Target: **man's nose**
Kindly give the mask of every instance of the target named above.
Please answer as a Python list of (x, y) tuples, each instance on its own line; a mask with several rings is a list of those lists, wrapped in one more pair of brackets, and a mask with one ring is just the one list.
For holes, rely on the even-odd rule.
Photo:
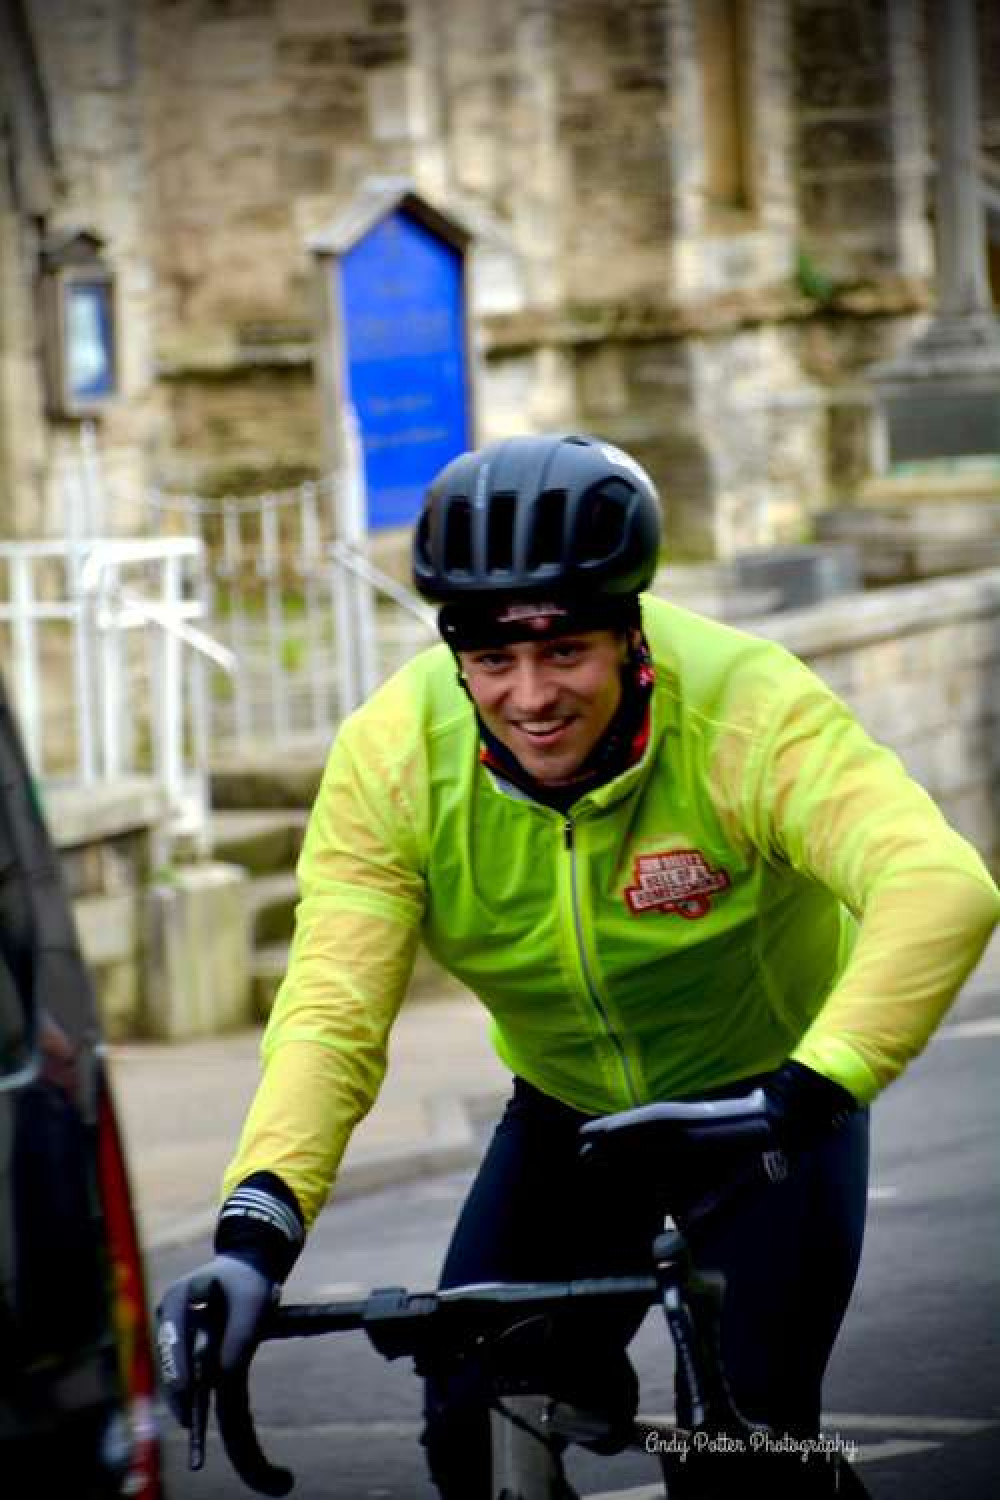
[(512, 686), (510, 698), (511, 705), (521, 716), (528, 717), (553, 704), (557, 695), (557, 688), (545, 666), (530, 659), (525, 659), (518, 662)]

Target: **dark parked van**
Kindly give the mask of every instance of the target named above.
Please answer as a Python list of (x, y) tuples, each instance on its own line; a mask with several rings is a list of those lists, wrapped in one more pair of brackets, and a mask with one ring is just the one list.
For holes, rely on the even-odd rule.
[(102, 1056), (93, 988), (79, 949), (59, 862), (46, 830), (5, 692), (0, 681), (0, 1493), (67, 1496), (75, 1500), (162, 1500), (159, 1447), (153, 1412), (154, 1378), (143, 1273), (123, 1154)]

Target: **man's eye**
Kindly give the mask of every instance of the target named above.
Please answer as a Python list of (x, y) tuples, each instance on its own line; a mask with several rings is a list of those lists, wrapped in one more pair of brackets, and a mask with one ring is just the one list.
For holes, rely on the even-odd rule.
[(483, 653), (473, 658), (473, 665), (488, 670), (496, 670), (501, 669), (507, 665), (508, 658), (503, 653)]
[(553, 645), (550, 653), (554, 660), (563, 663), (576, 660), (581, 656), (582, 648), (575, 643)]

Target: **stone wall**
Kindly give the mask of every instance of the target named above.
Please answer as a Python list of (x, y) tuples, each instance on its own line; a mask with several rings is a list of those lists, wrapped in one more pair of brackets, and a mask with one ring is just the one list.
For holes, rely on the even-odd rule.
[(145, 903), (147, 891), (157, 872), (157, 830), (165, 814), (165, 799), (152, 783), (138, 779), (115, 786), (81, 789), (43, 788), (42, 801), (47, 824), (60, 856), (73, 908), (82, 952), (93, 976), (103, 1032), (110, 1041), (143, 1034), (145, 1027)]
[(251, 1024), (254, 1018), (249, 972), (250, 944), (245, 871), (216, 862), (171, 865), (165, 861), (165, 797), (153, 782), (138, 777), (89, 788), (43, 787), (43, 812), (61, 860), (82, 953), (92, 975), (103, 1036), (110, 1041), (138, 1038), (166, 1040), (223, 1032)]
[(996, 873), (1000, 868), (1000, 568), (960, 578), (942, 579), (841, 598), (811, 609), (749, 622), (746, 628), (779, 640), (812, 666), (850, 706), (871, 734), (897, 752), (910, 771), (939, 803), (951, 823), (979, 848)]
[[(929, 145), (925, 73), (916, 63), (924, 54), (923, 17), (918, 0), (896, 0), (890, 5), (871, 0), (846, 5), (837, 0), (797, 0), (792, 7), (792, 48), (796, 97), (797, 199), (804, 251), (813, 261), (816, 272), (826, 276), (867, 276), (890, 268), (922, 276), (930, 272), (933, 258), (929, 223), (925, 215), (924, 186)], [(851, 70), (836, 66), (834, 60), (849, 55), (855, 60)]]
[[(73, 229), (96, 231), (117, 281), (119, 396), (101, 420), (102, 463), (110, 485), (122, 501), (108, 527), (130, 533), (140, 525), (141, 511), (137, 503), (157, 441), (159, 410), (154, 374), (153, 272), (145, 200), (149, 178), (131, 0), (44, 0), (44, 4), (6, 4), (7, 12), (22, 14), (19, 55), (10, 61), (28, 81), (17, 108), (6, 98), (0, 76), (0, 114), (9, 109), (8, 180), (15, 184), (6, 235), (0, 228), (0, 260), (6, 277), (17, 266), (17, 291), (8, 295), (0, 352), (10, 377), (0, 432), (8, 432), (9, 462), (0, 478), (0, 534), (29, 537), (65, 531), (64, 465), (79, 455), (79, 424), (52, 413), (41, 355), (43, 339), (37, 294), (46, 238)], [(46, 183), (29, 198), (22, 174), (25, 159), (40, 153), (50, 160)]]
[[(307, 236), (331, 222), (372, 175), (406, 175), (433, 202), (476, 228), (472, 270), (480, 434), (587, 424), (635, 449), (673, 500), (674, 549), (697, 555), (794, 537), (820, 508), (851, 493), (867, 472), (869, 417), (863, 370), (906, 340), (927, 308), (933, 259), (927, 200), (926, 4), (912, 0), (401, 0), (1, 0), (0, 13), (24, 15), (35, 82), (32, 107), (0, 94), (0, 176), (16, 190), (0, 203), (0, 532), (59, 531), (58, 464), (76, 444), (76, 426), (45, 415), (34, 301), (41, 231), (86, 226), (102, 236), (119, 281), (123, 396), (99, 423), (102, 455), (126, 530), (138, 527), (143, 483), (246, 493), (316, 472), (324, 463), (312, 359), (313, 316)], [(984, 144), (995, 149), (1000, 111), (999, 26), (982, 3)], [(44, 202), (26, 192), (24, 164), (44, 137), (55, 153)]]

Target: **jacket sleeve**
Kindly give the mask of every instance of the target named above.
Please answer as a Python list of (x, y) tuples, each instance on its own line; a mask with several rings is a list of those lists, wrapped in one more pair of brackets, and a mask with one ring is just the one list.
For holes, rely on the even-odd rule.
[(761, 739), (746, 812), (760, 848), (828, 887), (860, 922), (857, 941), (846, 968), (791, 1056), (847, 1087), (860, 1101), (870, 1100), (922, 1050), (978, 960), (1000, 917), (1000, 894), (975, 849), (949, 826), (933, 800), (907, 773), (896, 755), (871, 739), (844, 705), (807, 669), (796, 663), (790, 678), (796, 685), (783, 699)]
[(308, 1228), (323, 1207), (353, 1128), (371, 1108), (386, 1072), (388, 1035), (408, 986), (425, 903), (417, 813), (399, 767), (397, 726), (377, 719), (376, 699), (343, 726), (332, 749), (310, 818), (298, 867), (300, 893), (288, 970), (277, 996), (262, 1044), (263, 1074), (222, 1187), (224, 1196), (253, 1171), (274, 1171), (295, 1192)]

